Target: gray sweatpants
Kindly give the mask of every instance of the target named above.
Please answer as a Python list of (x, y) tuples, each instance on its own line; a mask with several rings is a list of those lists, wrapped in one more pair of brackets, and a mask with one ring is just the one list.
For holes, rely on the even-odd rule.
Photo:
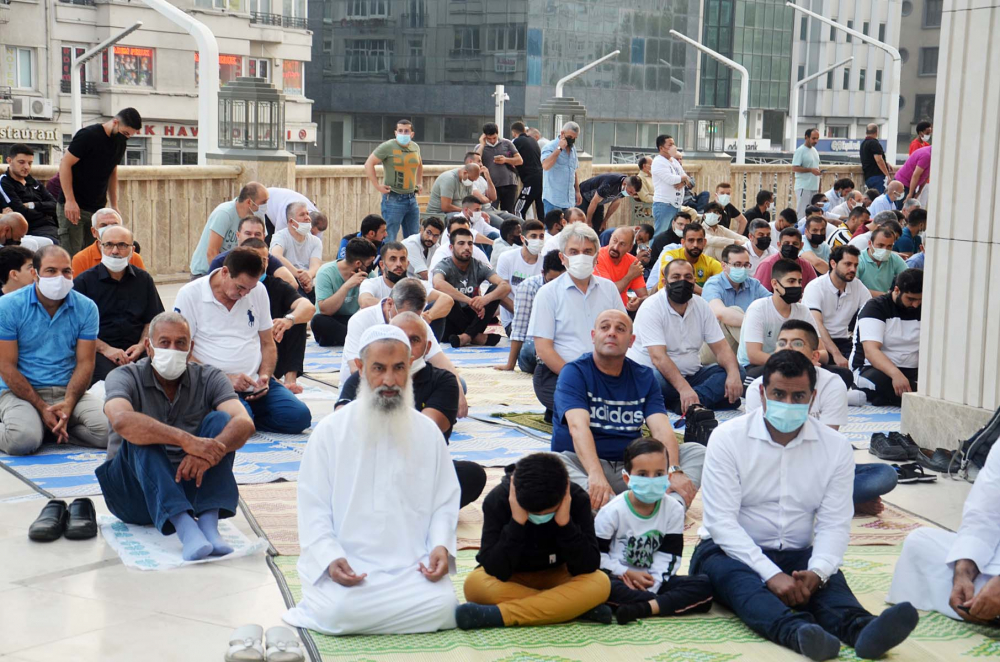
[[(680, 443), (679, 448), (679, 460), (681, 469), (697, 488), (699, 488), (705, 459), (706, 447), (696, 443)], [(589, 477), (577, 454), (573, 452), (565, 451), (558, 454), (566, 466), (571, 481), (587, 491), (589, 484)], [(620, 494), (628, 489), (622, 476), (624, 469), (624, 462), (618, 461), (614, 462), (602, 459), (600, 461), (606, 478), (616, 494)], [(671, 492), (668, 496), (675, 498), (686, 508), (686, 504), (680, 494)]]
[[(12, 455), (27, 455), (39, 450), (48, 431), (38, 411), (28, 402), (18, 397), (8, 388), (0, 392), (0, 451)], [(69, 419), (68, 430), (71, 444), (106, 449), (108, 440), (108, 422), (103, 410), (103, 400), (86, 392), (76, 405)], [(64, 400), (66, 388), (54, 386), (35, 389), (39, 396), (49, 405)]]

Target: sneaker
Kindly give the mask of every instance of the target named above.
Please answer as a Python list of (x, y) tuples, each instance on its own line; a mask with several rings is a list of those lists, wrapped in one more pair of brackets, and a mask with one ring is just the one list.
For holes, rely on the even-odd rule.
[(847, 393), (848, 406), (857, 407), (867, 406), (868, 404), (867, 396), (863, 390), (851, 389)]
[(708, 441), (711, 434), (718, 425), (714, 412), (701, 405), (696, 404), (689, 407), (685, 415), (685, 427), (684, 438), (685, 442), (692, 442), (707, 446)]
[(919, 459), (922, 454), (919, 446), (915, 443), (910, 435), (897, 432), (891, 432), (888, 436), (890, 442), (902, 446), (907, 452), (907, 459), (912, 461)]
[(870, 440), (869, 453), (883, 460), (890, 461), (905, 461), (909, 459), (909, 454), (907, 448), (897, 441), (892, 440), (883, 433), (873, 433)]

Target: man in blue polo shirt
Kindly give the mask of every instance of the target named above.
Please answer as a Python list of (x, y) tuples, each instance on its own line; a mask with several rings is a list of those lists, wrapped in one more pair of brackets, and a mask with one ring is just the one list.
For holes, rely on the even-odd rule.
[(563, 126), (558, 140), (551, 141), (541, 151), (541, 157), (543, 172), (542, 200), (546, 214), (555, 209), (567, 209), (581, 203), (582, 199), (577, 171), (579, 164), (575, 142), (579, 136), (580, 128), (576, 122), (568, 122)]
[(39, 449), (47, 436), (59, 443), (72, 443), (99, 448), (107, 447), (107, 422), (100, 399), (86, 393), (94, 367), (100, 314), (95, 303), (73, 289), (73, 273), (69, 254), (59, 246), (46, 246), (35, 254), (36, 283), (0, 298), (0, 447), (0, 451), (13, 455), (27, 455)]
[[(737, 350), (745, 312), (753, 301), (771, 296), (759, 281), (751, 276), (752, 264), (748, 250), (744, 245), (732, 244), (723, 249), (721, 256), (724, 272), (708, 279), (703, 288), (702, 297), (709, 305), (719, 322), (726, 340), (735, 353)], [(701, 352), (702, 363), (707, 365), (716, 362), (714, 354), (706, 345)]]
[(597, 510), (628, 488), (622, 477), (624, 450), (633, 439), (642, 436), (642, 426), (646, 423), (652, 436), (665, 444), (668, 455), (670, 494), (687, 508), (697, 493), (706, 449), (701, 444), (687, 443), (679, 447), (667, 414), (661, 390), (651, 370), (627, 358), (626, 353), (635, 338), (631, 320), (625, 312), (611, 309), (598, 315), (593, 332), (593, 351), (563, 366), (555, 393), (555, 410), (551, 448), (566, 464), (570, 480), (589, 492), (592, 510)]

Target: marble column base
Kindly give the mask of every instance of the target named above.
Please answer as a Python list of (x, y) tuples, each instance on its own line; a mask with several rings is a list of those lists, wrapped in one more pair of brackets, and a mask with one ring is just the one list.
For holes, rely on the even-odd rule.
[(959, 449), (962, 443), (986, 424), (993, 415), (993, 411), (933, 398), (915, 393), (908, 393), (903, 396), (902, 406), (901, 431), (910, 435), (919, 446), (929, 449), (942, 448), (953, 450)]

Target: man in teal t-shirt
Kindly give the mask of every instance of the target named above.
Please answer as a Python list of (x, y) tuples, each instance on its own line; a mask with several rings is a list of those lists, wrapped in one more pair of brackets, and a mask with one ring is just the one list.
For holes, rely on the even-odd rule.
[(361, 283), (369, 277), (376, 255), (375, 245), (366, 239), (355, 237), (347, 243), (344, 259), (323, 265), (318, 271), (315, 278), (316, 310), (311, 325), (316, 342), (322, 346), (343, 346), (347, 334), (347, 326), (351, 316), (359, 310), (358, 296)]
[(815, 147), (819, 139), (819, 131), (815, 129), (808, 129), (804, 135), (804, 142), (794, 152), (792, 163), (792, 170), (794, 174), (794, 188), (796, 195), (796, 209), (798, 218), (804, 218), (806, 209), (812, 198), (820, 190), (820, 177), (822, 173), (819, 168), (820, 162), (820, 156)]

